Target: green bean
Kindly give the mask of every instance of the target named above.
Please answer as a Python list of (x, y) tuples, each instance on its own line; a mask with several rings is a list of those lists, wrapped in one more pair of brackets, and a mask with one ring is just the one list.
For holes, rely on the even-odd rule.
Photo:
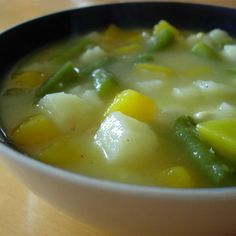
[(91, 76), (91, 75), (96, 69), (104, 67), (114, 62), (114, 58), (110, 57), (106, 57), (108, 56), (104, 57), (103, 57), (93, 62), (92, 62), (85, 66), (80, 69), (80, 74), (79, 72), (80, 77), (87, 77)]
[(201, 57), (211, 59), (218, 59), (219, 57), (217, 53), (210, 47), (203, 42), (199, 42), (193, 46), (192, 51), (195, 54)]
[(115, 75), (102, 68), (99, 68), (93, 72), (91, 77), (92, 79), (93, 84), (99, 96), (107, 96), (113, 94), (113, 90), (114, 91), (118, 89), (118, 84)]
[(77, 81), (78, 75), (78, 73), (73, 66), (71, 62), (66, 62), (62, 67), (57, 70), (55, 74), (54, 74), (47, 80), (39, 88), (36, 92), (36, 97), (39, 98), (40, 98), (47, 94), (64, 90), (67, 87)]
[(189, 117), (182, 116), (177, 119), (174, 125), (174, 131), (177, 138), (182, 144), (184, 147), (190, 160), (204, 175), (208, 177), (211, 182), (217, 185), (221, 185), (230, 182), (235, 174), (235, 170), (233, 167), (222, 161), (221, 157), (216, 154), (212, 149), (212, 148), (207, 145), (200, 140), (196, 132), (195, 126), (192, 121)]
[(172, 30), (168, 29), (164, 29), (156, 36), (151, 37), (150, 42), (149, 40), (149, 45), (148, 45), (151, 51), (158, 51), (164, 49), (169, 46), (174, 42), (175, 36)]

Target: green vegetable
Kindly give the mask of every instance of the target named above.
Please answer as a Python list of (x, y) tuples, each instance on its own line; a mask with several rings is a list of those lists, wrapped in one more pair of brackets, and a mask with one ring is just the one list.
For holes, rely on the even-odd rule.
[(77, 42), (75, 46), (69, 47), (68, 50), (64, 50), (64, 53), (63, 53), (55, 58), (54, 57), (54, 61), (61, 64), (73, 59), (73, 58), (77, 57), (83, 53), (87, 48), (88, 46), (92, 44), (92, 40), (90, 38), (86, 37), (84, 37)]
[(149, 62), (154, 60), (154, 57), (151, 53), (145, 52), (138, 54), (136, 61), (137, 62)]
[(148, 45), (151, 51), (158, 51), (166, 48), (171, 45), (174, 41), (175, 40), (175, 36), (172, 30), (171, 30), (167, 28), (167, 29), (162, 30), (158, 35), (151, 37), (150, 42), (149, 40), (149, 45)]
[(113, 74), (102, 68), (99, 68), (93, 72), (91, 77), (92, 79), (93, 84), (97, 92), (100, 96), (106, 96), (113, 93), (117, 88), (118, 90), (118, 84), (114, 74)]
[(92, 72), (99, 68), (104, 67), (114, 62), (114, 58), (110, 57), (103, 57), (99, 59), (93, 62), (92, 62), (85, 66), (81, 68), (80, 73), (79, 72), (80, 77), (86, 77), (91, 76)]
[(195, 54), (201, 57), (205, 58), (214, 59), (218, 59), (219, 57), (217, 53), (210, 47), (204, 43), (203, 42), (199, 42), (193, 46), (192, 51)]
[(209, 178), (214, 184), (218, 185), (227, 184), (232, 181), (233, 175), (235, 175), (235, 169), (227, 163), (223, 162), (220, 156), (217, 155), (212, 149), (212, 148), (207, 145), (200, 140), (196, 132), (195, 126), (192, 121), (189, 117), (182, 116), (175, 121), (174, 128), (175, 134), (177, 138), (183, 145), (191, 161), (197, 168), (201, 170), (203, 174)]
[(71, 62), (66, 62), (62, 67), (58, 69), (59, 70), (41, 85), (36, 93), (36, 97), (40, 98), (47, 94), (64, 90), (67, 87), (72, 84), (76, 82), (78, 77), (78, 73), (73, 66)]

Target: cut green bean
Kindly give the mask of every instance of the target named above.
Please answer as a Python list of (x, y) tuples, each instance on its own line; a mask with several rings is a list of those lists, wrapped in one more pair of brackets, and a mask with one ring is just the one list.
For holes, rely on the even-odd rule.
[(64, 50), (64, 53), (63, 53), (55, 58), (54, 57), (54, 61), (61, 64), (73, 59), (76, 57), (78, 57), (86, 50), (88, 46), (92, 44), (92, 40), (90, 38), (86, 37), (84, 37), (77, 42), (75, 46), (69, 47), (68, 50)]
[(72, 84), (76, 82), (78, 77), (78, 73), (73, 66), (71, 62), (67, 62), (53, 75), (41, 85), (36, 93), (37, 98), (40, 98), (47, 94), (64, 90), (67, 87)]
[(229, 165), (222, 161), (221, 157), (216, 154), (212, 149), (212, 148), (207, 145), (200, 140), (196, 132), (195, 126), (192, 121), (189, 117), (182, 116), (176, 120), (174, 127), (175, 134), (177, 138), (183, 145), (191, 161), (197, 168), (201, 170), (204, 175), (208, 177), (210, 181), (217, 185), (222, 185), (231, 181), (234, 173), (235, 176), (235, 171), (234, 167)]
[(143, 53), (138, 54), (137, 58), (135, 62), (147, 62), (154, 61), (154, 57), (151, 53), (147, 52), (143, 52)]
[(192, 52), (198, 56), (209, 59), (218, 59), (219, 57), (216, 51), (215, 51), (210, 47), (203, 42), (199, 42), (193, 46), (192, 51)]
[(174, 42), (175, 36), (172, 30), (168, 29), (163, 29), (158, 35), (151, 37), (150, 42), (149, 40), (149, 45), (148, 45), (151, 51), (158, 51), (166, 48), (172, 44)]
[(87, 77), (91, 76), (92, 72), (99, 68), (104, 67), (114, 62), (114, 58), (110, 57), (103, 57), (99, 59), (93, 62), (92, 62), (85, 66), (81, 68), (80, 73), (79, 72), (81, 78), (82, 77)]
[(92, 79), (93, 84), (99, 96), (103, 96), (102, 97), (111, 95), (114, 91), (118, 89), (118, 84), (114, 74), (113, 74), (102, 68), (99, 68), (93, 72), (91, 77)]

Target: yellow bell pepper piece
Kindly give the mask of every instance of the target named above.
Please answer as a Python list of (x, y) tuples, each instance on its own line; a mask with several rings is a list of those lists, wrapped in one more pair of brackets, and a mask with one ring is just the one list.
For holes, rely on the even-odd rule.
[(153, 33), (155, 35), (157, 35), (164, 30), (168, 29), (172, 31), (177, 38), (180, 34), (180, 33), (176, 28), (166, 21), (165, 20), (161, 20), (154, 26)]
[(45, 74), (35, 71), (27, 71), (25, 72), (24, 72), (15, 76), (10, 82), (11, 82), (9, 87), (19, 88), (23, 88), (28, 89), (35, 88), (42, 84), (47, 78), (46, 78)]
[(170, 76), (174, 74), (173, 70), (170, 68), (165, 66), (161, 66), (150, 63), (138, 63), (137, 65), (136, 63), (136, 68), (147, 71), (151, 72), (160, 73), (165, 75)]
[(111, 104), (105, 113), (105, 116), (113, 112), (119, 111), (138, 120), (145, 122), (147, 122), (151, 121), (155, 118), (156, 110), (156, 106), (154, 101), (150, 98), (134, 90), (129, 89), (123, 91), (116, 96)]
[(123, 46), (116, 49), (114, 51), (115, 54), (120, 55), (131, 54), (137, 52), (141, 50), (141, 45), (139, 44), (131, 44), (129, 45)]
[(205, 141), (226, 158), (227, 158), (235, 163), (236, 163), (236, 119), (223, 119), (219, 120), (213, 120), (202, 122), (197, 125), (197, 130), (201, 139)]
[(61, 167), (71, 167), (74, 163), (79, 161), (82, 155), (81, 153), (81, 149), (79, 147), (79, 143), (77, 138), (72, 136), (66, 136), (57, 140), (41, 152), (38, 157), (38, 160), (49, 164), (54, 165)]
[(41, 144), (46, 143), (56, 137), (60, 134), (59, 130), (55, 125), (53, 122), (43, 115), (42, 116), (41, 114), (30, 117), (24, 121), (13, 131), (11, 136), (13, 141), (23, 146), (23, 147), (27, 147), (33, 145), (37, 145)]
[(165, 186), (171, 187), (182, 188), (194, 188), (194, 183), (193, 179), (189, 173), (184, 167), (180, 166), (177, 166), (170, 168), (161, 172), (158, 177), (158, 184)]

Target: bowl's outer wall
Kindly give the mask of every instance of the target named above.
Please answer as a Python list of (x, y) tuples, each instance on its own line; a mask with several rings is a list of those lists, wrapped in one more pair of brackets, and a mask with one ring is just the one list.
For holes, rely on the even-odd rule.
[[(164, 193), (161, 189), (154, 191), (146, 189), (143, 195), (141, 190), (133, 191), (136, 187), (131, 186), (130, 191), (127, 187), (105, 187), (105, 183), (101, 181), (94, 185), (91, 180), (82, 181), (83, 177), (73, 178), (63, 176), (70, 174), (45, 165), (16, 154), (1, 144), (0, 148), (7, 164), (13, 171), (34, 192), (43, 198), (67, 212), (78, 217), (83, 221), (97, 227), (113, 232), (144, 234), (151, 233), (171, 233), (182, 234), (199, 233), (203, 234), (236, 233), (235, 213), (236, 209), (236, 193), (235, 189), (224, 196), (224, 191), (216, 191), (216, 195), (210, 193), (210, 198), (203, 194), (190, 195), (180, 194), (176, 196), (174, 190), (172, 195)], [(2, 82), (6, 72), (21, 58), (30, 52), (54, 41), (62, 39), (81, 32), (102, 28), (111, 23), (126, 27), (145, 27), (152, 26), (161, 19), (166, 19), (178, 27), (186, 29), (207, 30), (214, 28), (222, 28), (236, 35), (236, 10), (209, 6), (171, 3), (144, 3), (113, 4), (81, 9), (72, 10), (51, 15), (28, 22), (0, 34), (0, 75)]]

